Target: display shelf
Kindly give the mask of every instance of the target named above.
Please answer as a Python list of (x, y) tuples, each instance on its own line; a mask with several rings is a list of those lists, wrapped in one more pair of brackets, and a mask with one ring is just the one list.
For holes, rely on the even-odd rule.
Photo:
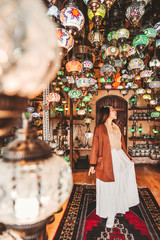
[(154, 110), (154, 108), (140, 107), (136, 107), (132, 108), (128, 108), (128, 110)]
[(86, 151), (91, 151), (91, 148), (73, 148), (73, 150)]
[[(83, 120), (88, 116), (85, 115), (81, 117), (79, 116), (73, 116), (73, 120)], [(61, 117), (50, 117), (51, 120), (54, 120), (55, 118), (55, 120), (63, 118)], [(70, 118), (70, 116), (66, 116), (62, 117), (65, 118), (67, 120), (71, 119)], [(92, 117), (88, 117), (91, 118), (93, 120), (95, 119)]]
[(129, 121), (142, 121), (155, 122), (160, 122), (160, 119), (153, 119), (155, 120), (151, 119), (129, 119)]
[(145, 138), (147, 139), (142, 138), (130, 137), (129, 140), (132, 141), (150, 141), (156, 143), (160, 143), (160, 140), (151, 138)]

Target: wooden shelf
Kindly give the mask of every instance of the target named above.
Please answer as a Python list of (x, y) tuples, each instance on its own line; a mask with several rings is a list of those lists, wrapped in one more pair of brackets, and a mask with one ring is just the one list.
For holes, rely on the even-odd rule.
[(150, 141), (156, 143), (160, 143), (160, 140), (151, 138), (145, 138), (147, 139), (141, 138), (132, 137), (128, 139), (131, 141)]
[(73, 148), (74, 151), (78, 150), (81, 151), (91, 151), (91, 148)]
[(153, 119), (155, 120), (151, 119), (129, 119), (129, 121), (142, 121), (155, 122), (160, 122), (160, 119)]
[(140, 107), (136, 107), (138, 108), (128, 108), (128, 110), (154, 110), (154, 108)]
[[(88, 116), (85, 115), (81, 117), (77, 116), (73, 116), (73, 120), (83, 120)], [(58, 120), (62, 119), (62, 117), (50, 117), (48, 118), (53, 120), (54, 118), (55, 120), (60, 119)], [(70, 116), (64, 116), (63, 118), (64, 118), (68, 120), (70, 119)], [(93, 120), (95, 119), (92, 117), (88, 117), (91, 118)]]

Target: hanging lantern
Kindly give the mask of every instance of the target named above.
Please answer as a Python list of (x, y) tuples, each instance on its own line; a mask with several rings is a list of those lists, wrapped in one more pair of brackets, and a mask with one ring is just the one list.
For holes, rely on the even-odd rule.
[(122, 95), (124, 96), (128, 94), (128, 93), (127, 89), (122, 89), (121, 92)]
[(131, 56), (135, 55), (137, 53), (136, 48), (132, 46), (128, 51), (128, 55)]
[(51, 6), (50, 6), (47, 12), (47, 16), (48, 16), (55, 21), (57, 21), (59, 18), (60, 12), (58, 8), (54, 5), (53, 5)]
[(159, 105), (155, 107), (156, 111), (158, 111), (160, 116), (160, 105)]
[(152, 74), (153, 72), (150, 70), (143, 70), (140, 74), (141, 78), (149, 78)]
[(102, 65), (101, 70), (101, 75), (107, 77), (105, 78), (109, 78), (115, 70), (113, 66), (107, 63), (106, 63)]
[(137, 49), (140, 54), (142, 54), (145, 49), (148, 45), (149, 43), (149, 38), (145, 35), (141, 34), (137, 36), (133, 39), (133, 46)]
[(103, 2), (105, 0), (83, 0), (83, 2), (87, 5), (90, 10), (91, 8), (91, 10), (94, 14), (98, 11), (97, 10)]
[(97, 82), (97, 80), (92, 78), (89, 78), (89, 81), (90, 85), (95, 85)]
[(158, 102), (156, 98), (150, 100), (150, 105), (154, 106), (154, 104), (155, 106)]
[(92, 118), (88, 117), (87, 116), (84, 120), (85, 124), (91, 124), (92, 120)]
[(136, 91), (137, 95), (142, 95), (146, 93), (146, 90), (142, 88), (138, 88)]
[(63, 88), (64, 93), (65, 92), (69, 92), (70, 88), (66, 86)]
[(138, 84), (134, 83), (133, 83), (131, 87), (131, 89), (135, 89), (134, 90), (138, 88)]
[(88, 88), (90, 85), (89, 78), (88, 78), (83, 77), (79, 78), (76, 82), (77, 87), (80, 88)]
[(159, 22), (155, 24), (154, 27), (156, 30), (158, 36), (160, 37), (160, 22)]
[(135, 58), (131, 60), (128, 65), (128, 70), (133, 72), (133, 73), (137, 75), (139, 72), (139, 71), (144, 69), (144, 64), (143, 60), (142, 60), (139, 58)]
[(85, 96), (82, 101), (85, 102), (90, 102), (90, 100), (91, 100), (89, 96)]
[(115, 36), (119, 43), (122, 44), (127, 40), (125, 39), (128, 39), (130, 34), (128, 30), (129, 29), (123, 28), (121, 28), (117, 30)]
[(131, 46), (128, 44), (124, 44), (121, 46), (119, 46), (119, 56), (122, 60), (126, 60), (129, 55), (128, 52), (130, 50)]
[(109, 91), (110, 90), (112, 89), (112, 85), (110, 84), (106, 84), (105, 87), (105, 89)]
[(153, 57), (151, 61), (150, 60), (149, 65), (153, 70), (154, 71), (157, 69), (155, 68), (160, 68), (160, 61), (157, 57)]
[(115, 46), (117, 42), (116, 35), (116, 31), (114, 31), (110, 32), (107, 36), (107, 40), (112, 44)]
[(49, 93), (47, 96), (47, 101), (50, 102), (59, 102), (60, 100), (60, 95), (57, 93)]
[(86, 113), (84, 109), (79, 109), (77, 113), (79, 114), (77, 115), (85, 115), (85, 113)]
[(82, 69), (82, 64), (78, 61), (74, 59), (72, 59), (72, 60), (66, 63), (66, 69), (71, 75), (76, 76)]
[(148, 101), (151, 100), (151, 95), (149, 94), (144, 94), (143, 97), (143, 99)]
[(137, 105), (137, 95), (132, 95), (134, 96), (130, 97), (129, 102), (131, 106), (132, 107), (136, 107)]
[(62, 48), (62, 54), (63, 56), (67, 55), (68, 52), (73, 48), (74, 42), (72, 35), (65, 29), (63, 28), (58, 28), (56, 31), (57, 38), (59, 47)]
[(154, 76), (153, 80), (151, 80), (153, 81), (149, 83), (149, 87), (152, 89), (154, 89), (158, 90), (160, 87), (160, 82), (157, 76)]
[(34, 129), (27, 126), (26, 122), (23, 122), (23, 128), (18, 130), (16, 134), (16, 139), (7, 146), (3, 154), (3, 158), (0, 162), (1, 171), (6, 174), (1, 174), (0, 181), (1, 188), (3, 189), (2, 194), (3, 198), (0, 199), (0, 204), (1, 208), (0, 217), (1, 221), (7, 226), (23, 233), (23, 239), (37, 239), (42, 237), (42, 233), (45, 229), (45, 226), (49, 221), (53, 215), (68, 198), (72, 189), (72, 175), (70, 167), (67, 164), (62, 158), (53, 154), (52, 156), (50, 147), (45, 142), (38, 139), (36, 132)]
[(158, 118), (160, 116), (160, 112), (155, 112), (157, 111), (151, 113), (151, 117), (156, 118)]
[(103, 35), (99, 30), (97, 27), (96, 29), (92, 29), (90, 33), (88, 34), (88, 38), (91, 43), (93, 47), (93, 48), (98, 49), (101, 44), (102, 46), (103, 39), (104, 41), (104, 37)]
[(144, 30), (144, 34), (149, 38), (149, 43), (151, 44), (156, 36), (157, 33), (155, 28), (151, 27), (149, 27)]
[(141, 18), (145, 12), (144, 5), (138, 2), (134, 2), (127, 8), (126, 13), (126, 17), (130, 23), (131, 22), (133, 25), (137, 25), (139, 22)]
[(68, 28), (70, 33), (74, 36), (76, 35), (78, 31), (79, 31), (83, 28), (85, 20), (84, 21), (84, 16), (81, 11), (77, 8), (73, 2), (70, 2), (67, 7), (62, 9), (60, 13), (60, 20), (62, 24), (63, 25)]
[(81, 99), (82, 93), (80, 90), (76, 89), (73, 89), (68, 92), (68, 96), (72, 99), (74, 99), (72, 100), (76, 102), (80, 97)]
[(88, 9), (88, 16), (90, 20), (94, 22), (94, 24), (98, 25), (102, 25), (101, 24), (102, 19), (105, 17), (106, 11), (106, 7), (105, 9), (104, 5), (101, 5), (97, 10), (95, 14), (93, 13), (91, 9)]
[(77, 82), (78, 78), (77, 76), (73, 77), (75, 76), (67, 76), (67, 80), (69, 84), (75, 84)]
[(82, 62), (83, 70), (85, 71), (89, 70), (93, 68), (93, 63), (91, 61), (87, 60), (86, 60)]
[(118, 48), (117, 48), (113, 46), (110, 46), (106, 48), (106, 49), (102, 54), (103, 59), (106, 59), (107, 56), (109, 60), (112, 61), (117, 57), (118, 53), (119, 53)]

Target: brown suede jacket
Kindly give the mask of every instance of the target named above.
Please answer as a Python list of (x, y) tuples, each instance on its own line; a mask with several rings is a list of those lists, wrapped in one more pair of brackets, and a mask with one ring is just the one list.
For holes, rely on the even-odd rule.
[[(100, 179), (101, 181), (108, 182), (112, 182), (114, 181), (114, 177), (112, 161), (111, 150), (109, 138), (107, 129), (105, 125), (104, 124), (100, 124), (95, 127), (92, 145), (90, 157), (90, 166), (95, 166), (96, 172), (96, 178)], [(127, 152), (123, 135), (121, 135), (122, 148), (123, 150), (130, 159), (132, 159), (131, 158)]]

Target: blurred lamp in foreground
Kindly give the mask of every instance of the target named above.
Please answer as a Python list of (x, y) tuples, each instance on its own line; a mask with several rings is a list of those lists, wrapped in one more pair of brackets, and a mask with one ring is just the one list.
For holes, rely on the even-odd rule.
[[(23, 124), (23, 128), (18, 130), (14, 141), (9, 144), (3, 154), (3, 157), (0, 162), (0, 167), (2, 172), (6, 174), (0, 174), (0, 189), (1, 193), (0, 204), (1, 209), (0, 216), (1, 221), (9, 228), (17, 229), (17, 231), (24, 232), (28, 235), (25, 239), (33, 239), (29, 237), (30, 235), (37, 235), (34, 239), (37, 239), (41, 234), (50, 218), (61, 206), (65, 202), (69, 196), (72, 188), (72, 175), (71, 170), (67, 163), (62, 158), (51, 153), (51, 149), (45, 142), (38, 139), (36, 132), (33, 128), (28, 127), (27, 123), (24, 120)], [(37, 229), (35, 233), (33, 229)]]

